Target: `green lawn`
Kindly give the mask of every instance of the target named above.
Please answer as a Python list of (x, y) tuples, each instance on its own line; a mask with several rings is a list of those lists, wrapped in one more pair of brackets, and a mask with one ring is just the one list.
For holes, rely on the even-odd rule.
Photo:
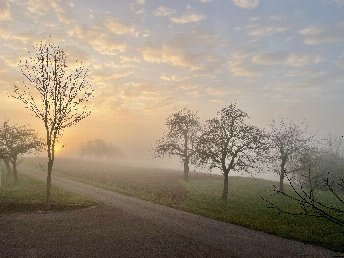
[[(260, 198), (262, 197), (278, 204), (282, 207), (296, 212), (298, 206), (289, 201), (273, 195), (273, 186), (275, 182), (259, 179), (239, 177), (230, 177), (229, 181), (230, 193), (229, 199), (226, 203), (220, 199), (223, 185), (222, 176), (206, 174), (192, 174), (190, 181), (186, 182), (182, 180), (182, 172), (177, 170), (139, 168), (96, 162), (64, 159), (56, 162), (54, 173), (68, 177), (106, 189), (147, 200), (215, 219), (240, 225), (250, 228), (317, 245), (339, 251), (344, 251), (344, 229), (337, 226), (323, 219), (303, 216), (292, 216), (285, 214), (278, 214), (276, 210), (268, 208), (269, 204)], [(322, 192), (320, 197), (331, 201), (329, 193)], [(34, 166), (35, 160), (26, 160), (25, 165)], [(286, 190), (291, 189), (286, 186)]]
[[(0, 213), (34, 211), (41, 211), (45, 210), (46, 187), (45, 183), (34, 179), (28, 176), (20, 174), (19, 180), (16, 184), (12, 176), (2, 174), (2, 185), (0, 188)], [(54, 187), (52, 187), (52, 201), (51, 210), (65, 210), (89, 207), (95, 205), (95, 202), (76, 194), (64, 191)]]

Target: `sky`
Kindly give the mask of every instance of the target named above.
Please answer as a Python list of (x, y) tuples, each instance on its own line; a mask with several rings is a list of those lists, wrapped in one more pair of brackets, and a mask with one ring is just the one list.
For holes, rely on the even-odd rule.
[(344, 124), (344, 0), (139, 0), (59, 0), (46, 1), (42, 0), (0, 0), (0, 119), (10, 119), (11, 123), (28, 124), (34, 128), (44, 137), (44, 123), (31, 115), (18, 100), (8, 97), (14, 85), (25, 80), (18, 66), (20, 60), (25, 60), (28, 51), (33, 51), (33, 45), (48, 37), (65, 50), (70, 61), (79, 60), (86, 64), (89, 69), (94, 91), (93, 114), (77, 125), (66, 130), (59, 144), (66, 147), (57, 155), (76, 153), (80, 144), (98, 138), (105, 139), (122, 149), (128, 158), (157, 164), (161, 161), (151, 160), (151, 150), (164, 129), (165, 118), (171, 113), (186, 107), (198, 112), (203, 120), (214, 117), (217, 111), (233, 102), (250, 115), (250, 123), (265, 128), (273, 117), (281, 116), (298, 122), (306, 120), (312, 129), (322, 135), (333, 134), (343, 135)]

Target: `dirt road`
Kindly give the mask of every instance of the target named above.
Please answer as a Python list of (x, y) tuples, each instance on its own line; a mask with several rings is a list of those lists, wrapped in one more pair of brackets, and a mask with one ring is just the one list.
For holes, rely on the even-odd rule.
[[(1, 215), (0, 220), (0, 229), (8, 232), (0, 232), (1, 257), (7, 254), (29, 254), (33, 257), (38, 257), (44, 255), (77, 257), (94, 256), (135, 257), (291, 257), (331, 257), (341, 255), (325, 249), (309, 245), (241, 227), (236, 225), (225, 223), (123, 195), (64, 178), (55, 176), (53, 180), (53, 185), (87, 196), (104, 204), (94, 208), (81, 211), (73, 211), (61, 213), (39, 214)], [(55, 244), (61, 240), (61, 245), (49, 249), (45, 241)], [(27, 172), (30, 175), (45, 180), (43, 176)], [(4, 252), (4, 246), (6, 246), (8, 253)], [(23, 244), (27, 249), (20, 249)], [(17, 236), (13, 238), (13, 234)]]

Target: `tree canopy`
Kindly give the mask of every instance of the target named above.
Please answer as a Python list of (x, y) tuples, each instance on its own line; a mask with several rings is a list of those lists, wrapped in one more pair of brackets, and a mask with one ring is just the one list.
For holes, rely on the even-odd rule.
[(281, 118), (277, 119), (273, 119), (273, 120), (270, 126), (269, 136), (271, 141), (271, 146), (268, 161), (271, 164), (279, 163), (279, 168), (276, 172), (280, 174), (280, 191), (283, 191), (283, 182), (287, 168), (291, 173), (294, 169), (291, 162), (292, 158), (297, 159), (297, 156), (309, 151), (313, 148), (313, 141), (315, 136), (308, 132), (308, 126), (302, 123), (298, 124), (288, 120)]
[(19, 67), (26, 81), (19, 85), (14, 85), (14, 92), (13, 97), (19, 100), (38, 118), (43, 122), (46, 133), (46, 140), (48, 160), (47, 191), (47, 209), (50, 209), (51, 175), (55, 157), (55, 147), (57, 142), (64, 130), (76, 124), (91, 114), (91, 110), (88, 103), (92, 96), (93, 92), (92, 85), (89, 77), (88, 70), (82, 62), (68, 63), (66, 53), (60, 46), (56, 45), (48, 39), (42, 41), (34, 46), (34, 51), (27, 54), (26, 58), (20, 61)]
[(224, 176), (224, 186), (222, 199), (227, 200), (228, 192), (228, 175), (230, 171), (244, 171), (248, 172), (252, 168), (257, 167), (257, 164), (262, 158), (268, 150), (268, 144), (267, 137), (262, 130), (252, 125), (248, 125), (245, 121), (248, 117), (247, 113), (238, 108), (236, 104), (232, 104), (219, 111), (217, 117), (214, 118), (207, 121), (204, 130), (200, 139), (199, 150), (199, 158), (201, 164), (208, 164), (210, 168), (216, 168), (223, 172)]
[(189, 172), (189, 163), (194, 161), (201, 129), (200, 120), (196, 112), (194, 112), (186, 108), (170, 115), (166, 120), (166, 130), (163, 135), (158, 141), (157, 145), (155, 149), (155, 157), (163, 157), (167, 156), (170, 157), (175, 156), (181, 159), (184, 164), (184, 179), (187, 180)]

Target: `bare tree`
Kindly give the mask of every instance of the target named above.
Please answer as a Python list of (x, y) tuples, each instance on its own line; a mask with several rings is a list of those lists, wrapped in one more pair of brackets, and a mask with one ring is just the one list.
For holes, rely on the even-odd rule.
[(257, 167), (258, 161), (264, 157), (264, 155), (268, 149), (268, 143), (266, 135), (258, 128), (254, 126), (246, 124), (245, 119), (248, 119), (248, 114), (237, 108), (236, 104), (232, 104), (218, 112), (218, 116), (206, 122), (206, 126), (200, 139), (199, 150), (198, 152), (201, 164), (208, 164), (210, 169), (215, 168), (220, 169), (224, 176), (224, 185), (222, 197), (223, 200), (227, 200), (228, 196), (228, 175), (230, 171), (244, 171), (249, 172), (250, 169)]
[(196, 112), (193, 112), (186, 108), (172, 114), (167, 118), (166, 123), (167, 130), (164, 134), (158, 141), (157, 146), (155, 149), (155, 157), (174, 156), (181, 158), (184, 165), (184, 179), (188, 181), (189, 171), (189, 165), (193, 160), (195, 156), (201, 127), (200, 126), (200, 120)]
[(279, 162), (279, 170), (276, 172), (280, 174), (280, 183), (279, 188), (283, 193), (283, 183), (287, 166), (293, 157), (303, 152), (307, 149), (314, 139), (314, 135), (307, 136), (307, 126), (301, 124), (297, 124), (291, 121), (286, 121), (282, 118), (278, 120), (278, 121), (274, 119), (271, 125), (269, 134), (271, 141), (271, 150), (268, 161), (271, 165), (275, 162)]
[(11, 126), (8, 121), (5, 121), (3, 125), (0, 129), (0, 137), (3, 144), (3, 151), (5, 158), (3, 159), (7, 167), (7, 162), (10, 161), (12, 165), (12, 170), (15, 180), (18, 181), (17, 162), (18, 156), (21, 154), (29, 153), (33, 151), (39, 152), (43, 144), (42, 140), (38, 138), (36, 132), (32, 129), (30, 129), (25, 126)]
[(288, 180), (291, 187), (292, 191), (284, 192), (281, 191), (276, 188), (276, 186), (274, 190), (275, 194), (279, 195), (292, 202), (298, 205), (298, 211), (292, 210), (289, 209), (264, 198), (261, 196), (262, 199), (266, 201), (270, 204), (269, 208), (276, 209), (281, 215), (282, 213), (286, 214), (300, 216), (298, 215), (307, 216), (321, 218), (325, 219), (340, 226), (344, 228), (344, 200), (343, 196), (344, 186), (344, 178), (341, 178), (339, 182), (337, 183), (329, 179), (329, 175), (324, 181), (324, 186), (327, 188), (328, 194), (327, 198), (322, 200), (316, 197), (314, 193), (314, 189), (311, 187), (309, 187), (309, 183), (302, 182), (299, 184), (296, 183), (288, 177), (288, 174), (285, 174)]
[(314, 191), (319, 189), (320, 190), (328, 190), (328, 186), (324, 185), (324, 181), (328, 178), (328, 172), (331, 171), (331, 180), (337, 184), (340, 182), (343, 177), (344, 167), (344, 156), (342, 142), (342, 138), (331, 136), (322, 140), (323, 145), (320, 145), (309, 147), (296, 156), (291, 162), (292, 163), (291, 168), (292, 176)]
[(344, 161), (342, 143), (342, 139), (339, 137), (335, 138), (331, 136), (324, 141), (324, 145), (311, 148), (304, 150), (292, 160), (293, 171), (285, 174), (290, 186), (287, 191), (282, 191), (274, 186), (274, 193), (296, 205), (297, 209), (286, 207), (261, 197), (270, 204), (270, 208), (276, 209), (279, 213), (283, 213), (291, 215), (298, 215), (316, 217), (325, 219), (344, 228), (344, 173)]
[(34, 46), (34, 52), (28, 52), (26, 59), (22, 60), (19, 65), (22, 73), (26, 79), (26, 84), (23, 80), (22, 86), (15, 85), (13, 97), (23, 102), (28, 109), (38, 118), (43, 121), (46, 133), (46, 140), (48, 160), (47, 185), (47, 209), (50, 209), (51, 197), (51, 177), (55, 156), (55, 148), (57, 141), (65, 129), (71, 127), (90, 115), (91, 112), (87, 104), (91, 97), (93, 92), (89, 79), (88, 70), (82, 63), (77, 62), (71, 65), (67, 63), (67, 58), (64, 50), (49, 40), (44, 40)]

